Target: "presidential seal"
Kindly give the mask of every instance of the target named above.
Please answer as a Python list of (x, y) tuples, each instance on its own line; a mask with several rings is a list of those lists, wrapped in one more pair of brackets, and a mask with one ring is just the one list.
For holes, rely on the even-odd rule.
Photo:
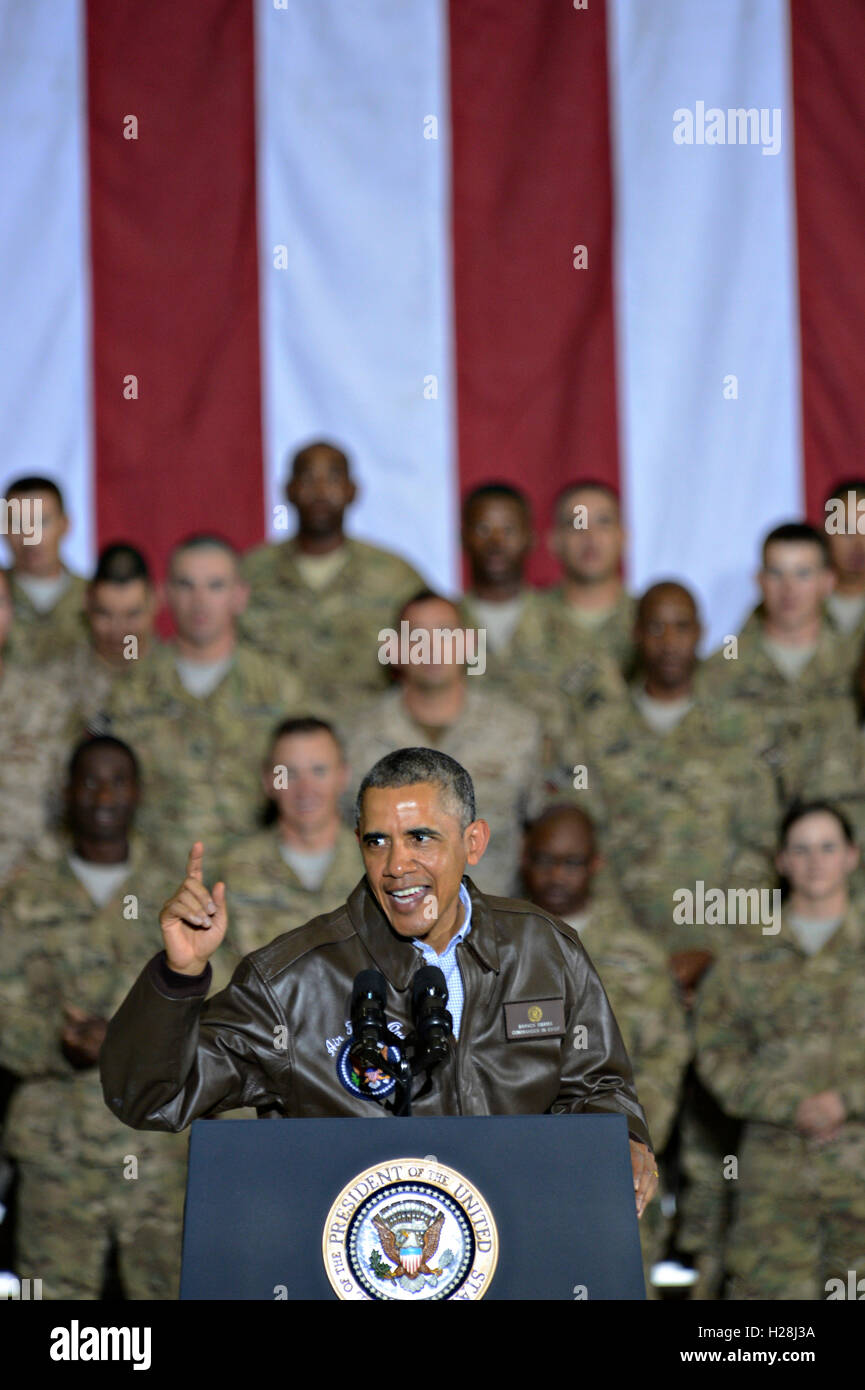
[[(395, 1090), (396, 1081), (384, 1071), (376, 1067), (370, 1067), (358, 1059), (353, 1049), (353, 1039), (349, 1038), (342, 1046), (337, 1057), (337, 1075), (342, 1085), (350, 1094), (373, 1100), (383, 1100)], [(400, 1052), (394, 1045), (381, 1049), (382, 1058), (392, 1066), (400, 1060)]]
[(339, 1193), (327, 1216), (322, 1241), (324, 1264), (331, 1284), (340, 1300), (411, 1301), (483, 1298), (494, 1273), (498, 1256), (498, 1235), (492, 1213), (484, 1198), (463, 1175), (433, 1159), (399, 1159), (362, 1171)]

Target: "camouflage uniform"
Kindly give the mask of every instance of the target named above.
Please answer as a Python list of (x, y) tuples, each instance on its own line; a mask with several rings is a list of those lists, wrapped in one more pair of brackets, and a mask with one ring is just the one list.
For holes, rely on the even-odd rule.
[(635, 927), (625, 906), (611, 895), (605, 894), (592, 898), (587, 926), (572, 919), (599, 975), (618, 1022), (634, 1071), (637, 1091), (646, 1114), (655, 1151), (660, 1153), (667, 1144), (679, 1101), (682, 1079), (691, 1050), (684, 1013), (669, 971), (666, 953), (644, 932)]
[(0, 1063), (22, 1078), (9, 1107), (4, 1146), (19, 1163), (17, 1266), (21, 1277), (43, 1279), (43, 1296), (56, 1299), (99, 1298), (110, 1239), (116, 1238), (122, 1276), (129, 1298), (177, 1298), (181, 1225), (186, 1163), (185, 1136), (131, 1132), (105, 1106), (97, 1066), (77, 1071), (64, 1057), (60, 1045), (64, 1003), (109, 1019), (148, 960), (161, 948), (157, 902), (168, 895), (170, 884), (161, 880), (155, 851), (133, 840), (129, 876), (105, 907), (96, 906), (69, 866), (64, 845), (47, 842), (23, 862), (7, 889), (0, 915)]
[(638, 602), (636, 598), (623, 590), (609, 615), (597, 626), (591, 627), (581, 623), (574, 606), (566, 601), (562, 584), (545, 591), (544, 596), (549, 606), (553, 620), (553, 639), (557, 645), (566, 646), (570, 637), (611, 658), (626, 680), (632, 678), (637, 665), (637, 653), (634, 641), (634, 631)]
[(141, 761), (142, 797), (137, 821), (142, 834), (162, 848), (166, 867), (182, 878), (191, 843), (202, 839), (206, 850), (205, 871), (211, 882), (222, 876), (217, 869), (231, 840), (255, 831), (264, 800), (261, 784), (261, 768), (274, 727), (282, 718), (303, 713), (301, 686), (294, 676), (279, 671), (260, 654), (238, 645), (231, 668), (213, 691), (201, 699), (187, 692), (177, 674), (172, 646), (156, 649), (130, 673), (128, 679), (114, 685), (108, 706), (110, 732), (129, 743)]
[(705, 662), (702, 678), (708, 695), (719, 702), (742, 710), (760, 730), (759, 756), (770, 765), (775, 776), (779, 803), (785, 806), (798, 793), (802, 781), (801, 738), (819, 725), (829, 725), (838, 717), (839, 701), (848, 701), (852, 693), (850, 646), (825, 624), (821, 630), (815, 654), (795, 680), (788, 680), (763, 648), (763, 625), (758, 611), (750, 616), (738, 638), (738, 656), (725, 659), (723, 647)]
[[(481, 678), (467, 677), (466, 701), (459, 719), (443, 731), (434, 747), (459, 761), (474, 781), (478, 816), (489, 821), (492, 833), (489, 847), (479, 864), (471, 869), (472, 877), (482, 892), (508, 895), (515, 883), (523, 822), (527, 813), (535, 812), (542, 799), (542, 732), (537, 716), (495, 692), (486, 693), (476, 685)], [(347, 751), (353, 773), (353, 795), (363, 776), (381, 756), (404, 746), (429, 746), (429, 735), (406, 713), (401, 689), (395, 689), (360, 711), (354, 720)]]
[[(635, 927), (624, 905), (607, 894), (592, 898), (587, 927), (571, 920), (580, 930), (581, 939), (599, 975), (619, 1025), (633, 1067), (637, 1092), (646, 1114), (656, 1155), (665, 1149), (679, 1104), (682, 1084), (691, 1048), (685, 1017), (668, 965), (666, 955), (649, 936)], [(647, 1289), (651, 1294), (650, 1269), (662, 1252), (667, 1232), (660, 1212), (660, 1193), (645, 1212), (639, 1224)]]
[(674, 922), (674, 912), (682, 917), (674, 891), (687, 888), (696, 897), (696, 881), (703, 880), (705, 890), (770, 886), (774, 881), (770, 859), (775, 847), (777, 808), (772, 781), (765, 767), (753, 755), (753, 730), (739, 711), (715, 707), (697, 696), (692, 707), (669, 733), (659, 733), (650, 728), (632, 700), (602, 704), (586, 718), (588, 787), (574, 792), (574, 799), (595, 818), (601, 847), (618, 888), (640, 926), (647, 928), (667, 952), (690, 949), (723, 950), (734, 926)]
[[(46, 668), (46, 675), (62, 687), (69, 701), (68, 741), (72, 744), (87, 733), (98, 734), (107, 732), (109, 727), (107, 712), (115, 682), (124, 680), (135, 668), (138, 660), (147, 660), (144, 652), (139, 658), (127, 660), (120, 666), (110, 664), (100, 657), (90, 642), (85, 640), (80, 642), (63, 657)], [(160, 645), (151, 637), (147, 653)]]
[(13, 570), (7, 571), (9, 579), (15, 615), (13, 626), (5, 653), (17, 663), (30, 667), (41, 667), (65, 655), (80, 642), (85, 634), (84, 603), (87, 586), (85, 579), (70, 572), (63, 566), (64, 572), (69, 575), (70, 583), (53, 608), (45, 612), (39, 612), (18, 581)]
[(844, 632), (839, 625), (830, 608), (827, 604), (824, 608), (824, 616), (827, 625), (843, 645), (847, 653), (850, 667), (854, 670), (862, 651), (865, 640), (865, 611), (851, 630)]
[[(526, 587), (521, 592), (522, 606), (518, 620), (511, 637), (505, 647), (494, 653), (487, 644), (486, 653), (486, 675), (491, 683), (506, 684), (516, 677), (526, 677), (530, 680), (549, 666), (552, 656), (549, 638), (549, 619), (548, 606), (541, 591)], [(482, 620), (474, 605), (472, 594), (467, 592), (460, 601), (459, 610), (461, 619), (469, 628), (482, 628)]]
[[(613, 661), (603, 652), (591, 647), (582, 633), (564, 626), (544, 592), (525, 588), (523, 609), (512, 637), (505, 648), (496, 652), (486, 649), (486, 669), (483, 676), (473, 675), (471, 679), (484, 681), (484, 685), (533, 710), (541, 720), (544, 736), (543, 760), (557, 784), (571, 781), (565, 752), (574, 722), (579, 723), (585, 708), (601, 699), (622, 698), (625, 690)], [(460, 602), (460, 617), (472, 629), (483, 625), (468, 593)]]
[[(803, 952), (786, 922), (777, 936), (756, 938), (713, 969), (700, 995), (697, 1019), (698, 1065), (702, 1077), (728, 1111), (744, 1121), (733, 1192), (734, 1218), (729, 1244), (730, 1297), (750, 1299), (824, 1299), (826, 1280), (841, 1277), (846, 1287), (848, 1270), (865, 1273), (865, 1194), (861, 1183), (865, 1159), (865, 1084), (861, 1062), (865, 1045), (865, 931), (859, 912), (852, 908), (835, 933), (814, 956)], [(840, 1093), (849, 1116), (838, 1137), (822, 1147), (800, 1135), (793, 1125), (796, 1109), (802, 1099), (832, 1088)]]
[[(832, 723), (817, 726), (802, 742), (800, 795), (803, 801), (825, 800), (838, 807), (850, 820), (854, 836), (861, 853), (865, 854), (865, 734), (856, 703), (851, 700), (844, 705)], [(861, 860), (849, 883), (851, 893), (858, 898), (865, 897), (865, 865)]]
[[(672, 730), (660, 734), (650, 727), (630, 697), (626, 705), (602, 705), (587, 719), (588, 788), (575, 795), (589, 798), (583, 805), (596, 819), (600, 847), (607, 860), (607, 870), (642, 928), (647, 929), (665, 953), (693, 949), (725, 953), (742, 926), (682, 921), (684, 900), (673, 896), (679, 889), (691, 892), (697, 917), (698, 884), (723, 891), (726, 921), (727, 889), (769, 888), (775, 883), (771, 857), (775, 847), (777, 808), (771, 775), (753, 753), (754, 732), (740, 711), (713, 706), (696, 694), (694, 703)], [(690, 1079), (679, 1116), (681, 1169), (686, 1181), (679, 1200), (677, 1245), (702, 1260), (702, 1289), (710, 1293), (721, 1272), (711, 1264), (711, 1252), (721, 1249), (725, 1219), (721, 1157), (729, 1143), (727, 1123), (711, 1099)], [(748, 906), (753, 909), (764, 905), (759, 898)]]
[(65, 780), (69, 710), (68, 696), (57, 682), (39, 672), (4, 663), (0, 677), (0, 884), (6, 878), (24, 854), (59, 817)]
[(364, 874), (363, 865), (355, 834), (347, 828), (340, 827), (334, 855), (322, 885), (318, 890), (306, 889), (280, 854), (279, 829), (275, 826), (238, 842), (225, 857), (224, 868), (228, 897), (230, 943), (241, 957), (267, 944), (281, 934), (296, 929), (317, 916), (342, 904)]
[(380, 629), (394, 627), (398, 609), (414, 594), (428, 585), (403, 558), (353, 539), (345, 540), (346, 562), (325, 587), (316, 590), (304, 581), (296, 563), (297, 541), (293, 538), (282, 543), (259, 546), (244, 557), (244, 571), (252, 589), (249, 605), (239, 621), (240, 630), (248, 641), (267, 655), (289, 660), (311, 695), (314, 712), (338, 719), (341, 709), (366, 695), (372, 695), (388, 687), (388, 668), (378, 661)]

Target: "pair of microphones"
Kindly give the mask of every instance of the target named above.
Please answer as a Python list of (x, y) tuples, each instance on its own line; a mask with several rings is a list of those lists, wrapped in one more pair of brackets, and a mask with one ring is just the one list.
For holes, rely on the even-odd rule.
[[(395, 1081), (395, 1099), (384, 1104), (396, 1114), (407, 1115), (411, 1113), (411, 1101), (431, 1090), (433, 1070), (448, 1059), (453, 1022), (448, 1007), (448, 991), (443, 972), (436, 966), (425, 965), (419, 968), (412, 981), (411, 998), (412, 1031), (406, 1039), (399, 1041), (389, 1027), (386, 1013), (387, 985), (381, 971), (370, 969), (360, 972), (355, 979), (352, 992), (350, 1014), (352, 1032), (351, 1055), (361, 1066), (377, 1070)], [(414, 1080), (423, 1073), (426, 1080), (414, 1098), (411, 1094)]]

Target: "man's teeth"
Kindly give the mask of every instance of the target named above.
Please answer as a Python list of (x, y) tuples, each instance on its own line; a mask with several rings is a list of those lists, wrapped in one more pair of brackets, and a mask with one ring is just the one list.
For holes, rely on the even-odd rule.
[(408, 898), (423, 892), (424, 890), (423, 886), (415, 886), (415, 887), (398, 890), (391, 890), (392, 896), (400, 898)]

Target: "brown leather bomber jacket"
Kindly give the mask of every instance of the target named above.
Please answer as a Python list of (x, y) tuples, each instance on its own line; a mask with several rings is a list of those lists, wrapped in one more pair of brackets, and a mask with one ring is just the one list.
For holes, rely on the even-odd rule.
[[(388, 982), (387, 1015), (407, 1034), (411, 1027), (411, 982), (423, 960), (415, 947), (392, 931), (363, 878), (344, 905), (279, 938), (243, 959), (225, 990), (205, 1001), (212, 971), (191, 979), (168, 970), (163, 952), (149, 962), (110, 1023), (100, 1059), (104, 1095), (109, 1108), (125, 1123), (140, 1129), (180, 1130), (197, 1117), (245, 1106), (303, 1117), (357, 1116), (390, 1118), (381, 1105), (349, 1090), (337, 1074), (354, 978), (362, 970), (378, 967)], [(457, 949), (465, 996), (460, 1032), (447, 1062), (436, 1070), (431, 1092), (413, 1104), (416, 1115), (492, 1115), (558, 1113), (624, 1113), (632, 1139), (651, 1145), (645, 1117), (635, 1093), (629, 1059), (601, 983), (575, 930), (528, 903), (483, 895), (465, 878), (472, 902), (472, 929)]]

